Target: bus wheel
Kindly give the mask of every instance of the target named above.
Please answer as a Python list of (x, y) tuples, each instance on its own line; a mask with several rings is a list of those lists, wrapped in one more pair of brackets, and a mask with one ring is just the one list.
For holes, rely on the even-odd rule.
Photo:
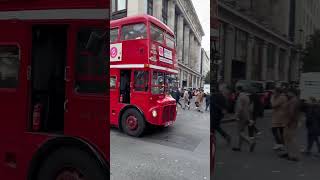
[(146, 127), (146, 124), (141, 114), (135, 109), (127, 109), (123, 114), (121, 120), (121, 124), (122, 128), (127, 135), (138, 137), (142, 135)]
[(38, 180), (92, 180), (90, 179), (99, 180), (105, 180), (109, 179), (109, 174), (105, 173), (109, 171), (103, 170), (99, 165), (96, 159), (84, 151), (74, 148), (61, 148), (54, 152), (47, 157), (41, 167), (39, 171), (37, 176), (36, 176)]

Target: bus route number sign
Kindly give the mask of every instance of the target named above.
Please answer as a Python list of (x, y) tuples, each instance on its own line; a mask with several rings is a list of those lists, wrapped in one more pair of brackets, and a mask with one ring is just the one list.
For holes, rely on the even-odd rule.
[(122, 43), (118, 43), (114, 44), (110, 44), (110, 61), (113, 62), (122, 61)]

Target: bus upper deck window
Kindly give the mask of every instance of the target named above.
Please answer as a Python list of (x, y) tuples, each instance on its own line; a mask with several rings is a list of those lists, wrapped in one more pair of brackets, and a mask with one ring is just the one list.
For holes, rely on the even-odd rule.
[(113, 43), (117, 41), (118, 39), (118, 28), (114, 28), (116, 29), (111, 29), (110, 32), (110, 43)]
[(146, 39), (147, 37), (146, 25), (143, 23), (140, 23), (136, 24), (126, 25), (122, 27), (121, 38), (121, 40), (129, 40), (142, 39)]
[(174, 49), (175, 47), (175, 41), (174, 37), (170, 36), (172, 35), (166, 34), (166, 45), (170, 48)]
[(163, 34), (164, 34), (163, 30), (162, 30), (156, 26), (152, 24), (150, 29), (151, 37), (152, 40), (158, 42), (162, 44), (164, 43), (164, 39)]

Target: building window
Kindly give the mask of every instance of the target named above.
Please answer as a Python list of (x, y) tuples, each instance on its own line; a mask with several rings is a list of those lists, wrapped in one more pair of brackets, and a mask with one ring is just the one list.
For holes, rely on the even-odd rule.
[(163, 0), (162, 3), (162, 18), (164, 23), (167, 24), (168, 18), (168, 1), (167, 0)]
[(115, 11), (121, 11), (127, 9), (127, 0), (115, 0)]
[(244, 62), (246, 61), (247, 53), (247, 42), (248, 37), (247, 33), (238, 29), (235, 32), (235, 57), (236, 59)]
[(153, 15), (153, 0), (148, 0), (147, 4), (148, 2), (147, 8), (147, 12), (149, 15)]
[(274, 68), (275, 58), (275, 46), (272, 44), (268, 44), (268, 51), (266, 52), (268, 52), (267, 56), (268, 54), (267, 65), (268, 69), (272, 69)]
[[(177, 30), (178, 26), (177, 28), (178, 25), (178, 21), (177, 23), (178, 19), (178, 15), (176, 12), (174, 22), (174, 33), (177, 38)], [(176, 43), (177, 43), (177, 42), (176, 41)]]
[(112, 15), (111, 19), (119, 19), (125, 17), (126, 17), (127, 13), (127, 4), (128, 0), (112, 0), (111, 9), (112, 14), (110, 15)]
[(0, 45), (0, 88), (16, 88), (18, 84), (19, 67), (20, 63), (20, 57), (19, 48), (15, 45)]

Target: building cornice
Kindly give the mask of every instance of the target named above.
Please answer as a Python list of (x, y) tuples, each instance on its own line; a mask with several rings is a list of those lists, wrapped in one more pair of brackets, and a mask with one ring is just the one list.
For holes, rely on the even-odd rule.
[(188, 71), (193, 73), (193, 75), (197, 75), (200, 76), (202, 75), (198, 72), (197, 72), (191, 68), (184, 64), (180, 62), (178, 62), (179, 67), (181, 67), (188, 70)]
[[(242, 14), (236, 10), (233, 9), (227, 5), (219, 1), (218, 4), (219, 8), (228, 12), (246, 22), (252, 25), (261, 31), (269, 35), (270, 35), (278, 40), (282, 41), (281, 42), (291, 46), (293, 46), (293, 42), (292, 42), (278, 34), (260, 24), (255, 21), (249, 17), (245, 15)], [(227, 21), (226, 19), (220, 16), (218, 16), (218, 19), (223, 21)]]
[(201, 43), (202, 36), (204, 36), (204, 31), (201, 24), (196, 12), (196, 11), (191, 1), (192, 0), (176, 0), (176, 3), (183, 14), (185, 18), (199, 42)]

